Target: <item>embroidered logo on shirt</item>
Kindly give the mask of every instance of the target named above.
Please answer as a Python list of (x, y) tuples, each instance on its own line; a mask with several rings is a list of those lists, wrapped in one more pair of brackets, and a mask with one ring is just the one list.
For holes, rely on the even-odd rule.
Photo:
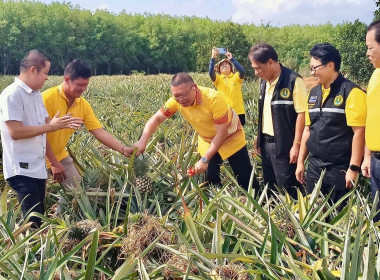
[(334, 101), (334, 105), (337, 106), (341, 105), (343, 102), (343, 96), (339, 95), (335, 97)]
[(28, 169), (28, 163), (23, 162), (19, 162), (20, 168), (27, 169)]
[(308, 107), (311, 108), (314, 106), (317, 101), (318, 97), (316, 96), (310, 96), (308, 103)]
[(290, 90), (287, 88), (283, 88), (280, 92), (280, 96), (285, 99), (289, 98), (290, 96)]

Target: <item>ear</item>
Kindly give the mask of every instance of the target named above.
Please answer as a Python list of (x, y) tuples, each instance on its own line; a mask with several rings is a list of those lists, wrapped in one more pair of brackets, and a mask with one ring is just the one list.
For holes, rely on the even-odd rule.
[(70, 79), (70, 77), (68, 76), (64, 76), (64, 81), (67, 83)]
[(28, 71), (32, 74), (37, 73), (38, 73), (38, 69), (34, 66), (31, 66)]

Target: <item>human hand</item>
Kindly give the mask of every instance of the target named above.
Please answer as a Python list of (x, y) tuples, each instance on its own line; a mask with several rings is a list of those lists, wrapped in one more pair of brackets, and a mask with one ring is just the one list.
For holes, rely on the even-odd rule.
[(208, 163), (205, 163), (201, 161), (203, 160), (199, 160), (195, 165), (195, 170), (194, 174), (199, 174), (203, 173), (207, 170), (208, 166)]
[(135, 143), (134, 143), (132, 147), (133, 149), (137, 148), (136, 157), (137, 157), (142, 153), (145, 151), (146, 145), (148, 143), (141, 141), (143, 140), (140, 140)]
[(301, 184), (305, 184), (306, 180), (305, 179), (305, 168), (304, 163), (298, 163), (297, 166), (295, 174), (297, 181), (299, 181)]
[(346, 188), (348, 189), (352, 189), (356, 181), (358, 174), (358, 172), (350, 169), (348, 169), (345, 176), (346, 184)]
[(61, 117), (59, 117), (59, 110), (56, 115), (49, 121), (50, 131), (55, 131), (64, 128), (76, 129), (80, 128), (84, 121), (80, 118), (71, 116), (71, 113), (65, 115)]
[(121, 152), (124, 156), (129, 157), (133, 154), (135, 148), (134, 147), (130, 147), (124, 146), (121, 148)]
[(297, 163), (298, 155), (299, 155), (300, 145), (296, 143), (293, 143), (293, 145), (290, 151), (289, 155), (290, 159), (289, 163), (291, 164), (293, 163)]
[(63, 182), (66, 178), (66, 176), (64, 168), (60, 161), (58, 161), (54, 163), (51, 163), (51, 170), (53, 177), (54, 180), (58, 182)]
[(369, 156), (364, 156), (364, 159), (362, 164), (361, 167), (362, 172), (363, 176), (370, 178), (371, 174), (371, 157)]
[(232, 53), (227, 50), (227, 53), (225, 55), (228, 59), (232, 59), (233, 56)]
[(257, 141), (257, 136), (254, 141), (254, 145), (253, 146), (254, 150), (257, 154), (261, 154), (261, 150), (259, 146), (258, 148)]
[(218, 56), (219, 52), (217, 48), (215, 47), (213, 47), (211, 57), (214, 58)]

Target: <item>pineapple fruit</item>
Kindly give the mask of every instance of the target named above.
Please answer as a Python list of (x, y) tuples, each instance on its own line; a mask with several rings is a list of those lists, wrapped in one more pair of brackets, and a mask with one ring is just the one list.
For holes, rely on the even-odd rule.
[(152, 181), (148, 175), (147, 174), (147, 173), (149, 169), (148, 164), (141, 158), (136, 158), (134, 161), (133, 165), (134, 173), (135, 173), (134, 184), (138, 189), (141, 194), (143, 194), (147, 193), (147, 194), (151, 193), (153, 189), (153, 185)]

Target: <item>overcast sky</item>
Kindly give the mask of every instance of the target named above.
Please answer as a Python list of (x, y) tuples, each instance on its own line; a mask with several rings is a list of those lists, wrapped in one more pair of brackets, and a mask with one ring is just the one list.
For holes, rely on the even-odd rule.
[[(281, 26), (293, 24), (324, 24), (329, 22), (335, 24), (346, 22), (352, 22), (357, 19), (369, 25), (373, 18), (373, 13), (376, 8), (375, 0), (263, 0), (167, 0), (86, 0), (70, 0), (73, 5), (77, 4), (82, 8), (93, 10), (100, 9), (105, 9), (116, 14), (124, 9), (128, 13), (142, 13), (147, 12), (153, 14), (161, 13), (180, 16), (188, 16), (207, 17), (214, 20), (229, 20), (239, 23), (246, 23), (260, 25), (261, 23), (273, 26)], [(49, 0), (42, 0), (41, 2), (49, 3), (54, 2)], [(60, 0), (57, 2), (64, 2)]]

